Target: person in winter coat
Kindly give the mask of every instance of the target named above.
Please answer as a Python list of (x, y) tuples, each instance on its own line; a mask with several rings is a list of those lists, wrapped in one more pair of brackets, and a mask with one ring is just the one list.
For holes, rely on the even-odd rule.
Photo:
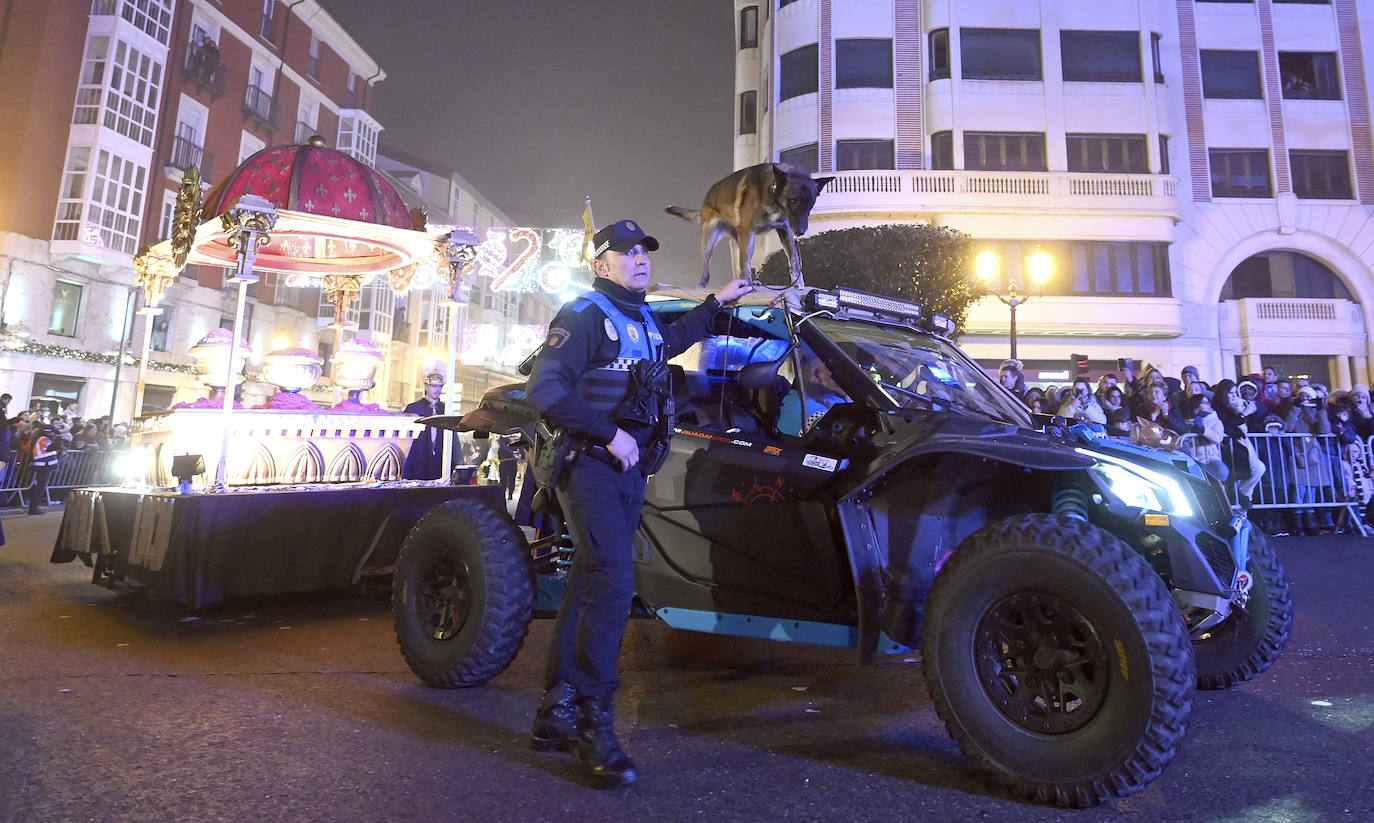
[(1008, 359), (1001, 364), (999, 370), (999, 382), (1019, 399), (1024, 400), (1027, 391), (1021, 361)]
[(1130, 435), (1130, 415), (1125, 406), (1125, 397), (1119, 385), (1113, 385), (1106, 388), (1102, 395), (1101, 402), (1106, 418), (1106, 433), (1110, 436), (1126, 437)]
[(1224, 378), (1212, 387), (1216, 413), (1223, 426), (1222, 458), (1230, 470), (1230, 477), (1236, 482), (1237, 501), (1242, 508), (1250, 508), (1254, 490), (1267, 470), (1249, 437), (1250, 433), (1248, 419), (1255, 411), (1255, 402), (1243, 397), (1234, 382)]
[(1223, 425), (1218, 415), (1213, 411), (1209, 398), (1202, 394), (1194, 394), (1186, 399), (1184, 405), (1184, 416), (1186, 423), (1183, 434), (1194, 434), (1185, 446), (1185, 450), (1211, 474), (1220, 481), (1225, 482), (1229, 476), (1229, 470), (1222, 458), (1221, 444), (1224, 437)]
[[(1310, 437), (1288, 438), (1290, 447), (1287, 457), (1292, 467), (1291, 478), (1296, 487), (1296, 503), (1307, 504), (1334, 501), (1332, 469), (1326, 451), (1320, 441)], [(1326, 435), (1331, 433), (1330, 419), (1315, 390), (1305, 385), (1284, 409), (1285, 432), (1304, 434)], [(1318, 534), (1322, 530), (1336, 528), (1329, 507), (1317, 510), (1300, 508), (1297, 512), (1298, 523), (1304, 532), (1310, 535)]]
[(1070, 393), (1063, 401), (1057, 412), (1061, 416), (1091, 426), (1100, 431), (1105, 431), (1106, 415), (1093, 393), (1092, 383), (1086, 378), (1081, 377), (1074, 380)]

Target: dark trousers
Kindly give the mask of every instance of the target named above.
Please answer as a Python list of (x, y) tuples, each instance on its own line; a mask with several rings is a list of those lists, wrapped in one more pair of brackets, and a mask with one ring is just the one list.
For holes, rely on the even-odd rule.
[(616, 670), (634, 592), (633, 541), (640, 520), (646, 485), (645, 476), (636, 468), (623, 472), (583, 455), (568, 471), (557, 492), (575, 549), (549, 652), (546, 674), (546, 689), (561, 679), (570, 682), (580, 696), (597, 697), (611, 694), (619, 685)]
[(39, 514), (41, 510), (41, 503), (47, 501), (48, 479), (52, 467), (36, 465), (33, 467), (34, 477), (34, 484), (31, 488), (28, 511), (29, 514)]

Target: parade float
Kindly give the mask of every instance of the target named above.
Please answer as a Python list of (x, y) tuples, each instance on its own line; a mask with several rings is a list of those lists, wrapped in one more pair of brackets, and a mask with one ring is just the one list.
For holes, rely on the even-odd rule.
[[(424, 424), (407, 415), (389, 413), (364, 398), (383, 355), (366, 339), (343, 340), (348, 308), (371, 278), (384, 277), (400, 293), (422, 274), (437, 283), (450, 307), (449, 374), (456, 359), (455, 307), (464, 300), (464, 280), (477, 262), (477, 241), (468, 234), (427, 232), (390, 183), (366, 165), (314, 138), (305, 145), (270, 147), (252, 156), (203, 198), (196, 169), (189, 169), (177, 202), (172, 238), (142, 251), (135, 263), (145, 314), (156, 315), (166, 286), (190, 263), (229, 269), (228, 283), (238, 288), (234, 326), (207, 334), (191, 351), (200, 363), (209, 396), (140, 421), (131, 453), (144, 466), (133, 483), (118, 487), (76, 489), (69, 499), (51, 560), (63, 563), (79, 557), (93, 566), (95, 583), (130, 581), (196, 610), (230, 597), (347, 586), (368, 570), (389, 567), (407, 531), (424, 513), (450, 499), (473, 498), (505, 510), (501, 488), (400, 479), (403, 454)], [(309, 349), (283, 349), (267, 354), (264, 374), (279, 390), (263, 407), (245, 409), (233, 402), (249, 350), (240, 336), (247, 290), (265, 271), (282, 275), (287, 285), (319, 284), (335, 310), (334, 386), (346, 395), (327, 410), (300, 394), (319, 377), (323, 358)], [(442, 465), (452, 465), (453, 435), (447, 433)], [(141, 362), (147, 363), (147, 332)]]

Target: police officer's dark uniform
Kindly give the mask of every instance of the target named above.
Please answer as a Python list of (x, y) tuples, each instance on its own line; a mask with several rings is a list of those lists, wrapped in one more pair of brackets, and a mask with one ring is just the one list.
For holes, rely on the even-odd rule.
[[(647, 251), (658, 250), (659, 243), (631, 221), (620, 221), (597, 232), (593, 239), (598, 273), (592, 291), (566, 304), (555, 318), (527, 382), (528, 397), (557, 432), (555, 452), (563, 462), (552, 481), (576, 550), (550, 648), (545, 681), (546, 690), (530, 739), (537, 749), (573, 749), (586, 773), (601, 786), (634, 781), (634, 766), (619, 745), (613, 726), (613, 694), (619, 684), (616, 668), (633, 594), (632, 541), (640, 520), (647, 478), (664, 456), (671, 431), (665, 412), (670, 398), (665, 361), (703, 339), (720, 304), (714, 295), (671, 325), (661, 325), (643, 304), (648, 278)], [(642, 458), (627, 470), (609, 449), (621, 431), (633, 437)], [(752, 290), (745, 281), (734, 281), (719, 292), (728, 300)], [(612, 277), (644, 283), (636, 288), (626, 287)], [(617, 253), (618, 260), (602, 259), (608, 251)]]

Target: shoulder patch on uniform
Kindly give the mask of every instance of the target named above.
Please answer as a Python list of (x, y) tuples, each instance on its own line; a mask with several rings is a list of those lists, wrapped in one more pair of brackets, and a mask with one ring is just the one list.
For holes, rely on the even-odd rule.
[(614, 323), (608, 318), (604, 318), (604, 327), (606, 335), (611, 341), (615, 342), (619, 340), (619, 334)]
[(546, 339), (545, 344), (546, 348), (559, 348), (570, 338), (570, 332), (564, 328), (551, 328)]

